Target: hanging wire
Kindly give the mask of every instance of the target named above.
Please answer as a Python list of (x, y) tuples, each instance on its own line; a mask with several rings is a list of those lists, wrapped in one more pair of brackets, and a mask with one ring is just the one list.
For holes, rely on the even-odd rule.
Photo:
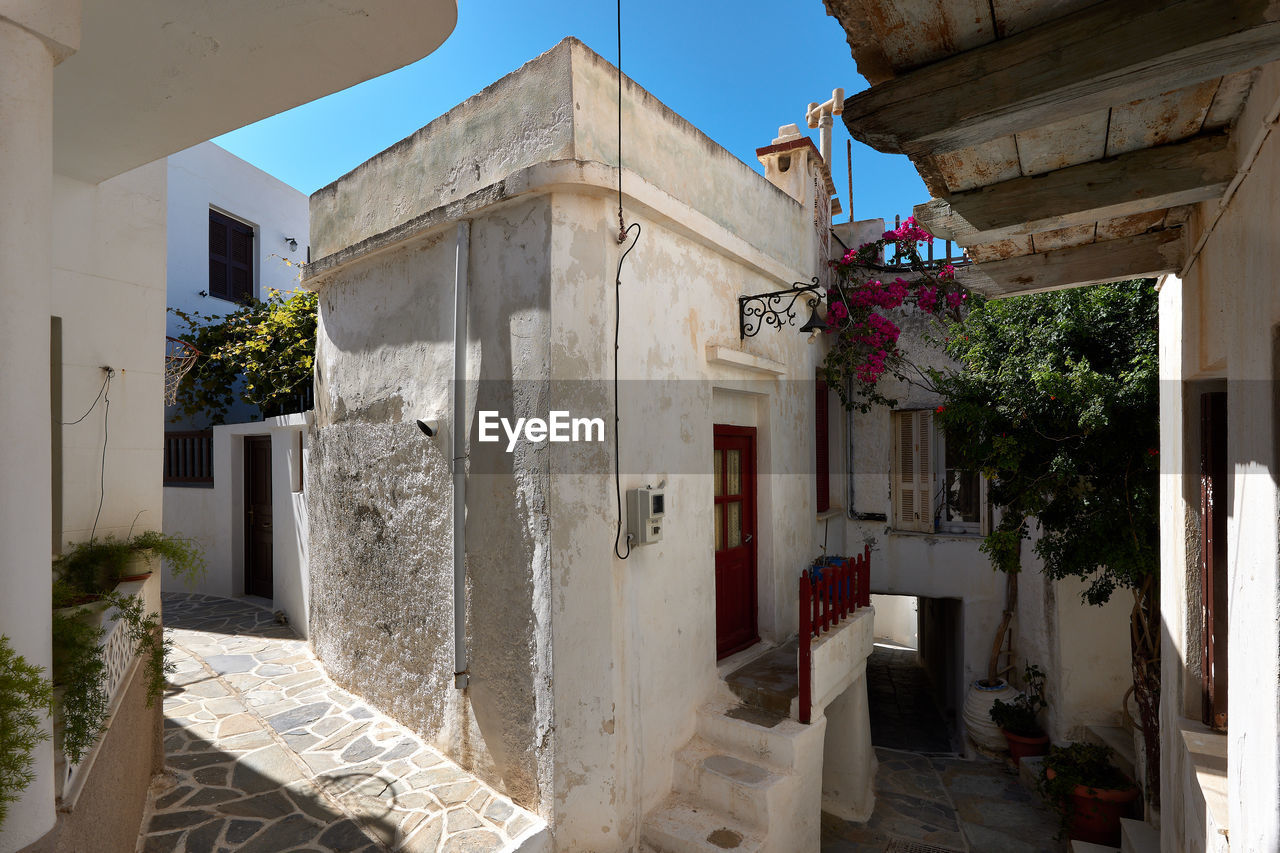
[(622, 494), (620, 474), (620, 420), (618, 412), (619, 381), (620, 293), (622, 282), (622, 268), (627, 257), (637, 244), (641, 233), (641, 225), (637, 222), (627, 226), (624, 219), (622, 185), (622, 95), (623, 89), (622, 52), (621, 0), (617, 0), (617, 24), (618, 46), (617, 80), (618, 206), (618, 244), (626, 243), (633, 229), (636, 235), (630, 246), (625, 249), (619, 258), (615, 280), (615, 314), (613, 372), (615, 490), (617, 502), (617, 521), (614, 551), (617, 557), (625, 560), (631, 554), (633, 534), (629, 532), (626, 538), (626, 552), (621, 551), (623, 518), (622, 509)]
[(112, 372), (108, 371), (103, 384), (93, 402), (87, 411), (79, 418), (73, 421), (67, 422), (58, 422), (62, 426), (67, 426), (79, 424), (92, 413), (101, 399), (108, 386), (112, 376)]
[(109, 392), (110, 383), (115, 374), (115, 370), (109, 367), (105, 367), (106, 375), (97, 395), (87, 411), (81, 417), (69, 422), (56, 422), (61, 426), (67, 426), (79, 424), (87, 418), (96, 408), (100, 400), (105, 402), (103, 428), (103, 446), (100, 465), (100, 489), (99, 500), (90, 538), (90, 543), (94, 541), (104, 502), (105, 492), (105, 462), (108, 444), (109, 410), (110, 405)]
[(109, 409), (110, 404), (109, 393), (109, 383), (115, 371), (108, 367), (107, 378), (101, 396), (105, 403), (103, 427), (103, 447), (100, 466), (100, 492), (99, 501), (90, 537), (90, 543), (94, 541), (96, 534), (96, 528), (98, 524), (103, 506), (105, 494), (105, 462), (108, 444)]
[(620, 420), (618, 412), (619, 365), (620, 291), (622, 285), (621, 274), (623, 263), (628, 255), (636, 246), (642, 229), (640, 223), (635, 222), (622, 231), (624, 241), (631, 231), (635, 229), (635, 239), (623, 253), (619, 259), (615, 284), (614, 374), (613, 381), (615, 441), (615, 480), (617, 503), (617, 530), (615, 538), (615, 554), (622, 559), (626, 559), (630, 554), (633, 534), (629, 532), (626, 538), (626, 553), (620, 552), (621, 532), (623, 522), (620, 471)]
[(622, 77), (622, 41), (621, 0), (617, 0), (617, 11), (616, 15), (617, 27), (618, 60), (617, 65), (617, 106), (618, 184), (618, 221), (619, 229), (617, 240), (619, 244), (626, 242), (627, 234), (623, 211), (622, 176), (622, 92), (623, 88)]

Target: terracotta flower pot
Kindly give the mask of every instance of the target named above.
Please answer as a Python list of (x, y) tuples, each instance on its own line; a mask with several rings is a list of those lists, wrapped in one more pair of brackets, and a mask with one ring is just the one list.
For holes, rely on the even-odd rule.
[[(1068, 834), (1071, 839), (1109, 846), (1119, 846), (1121, 838), (1120, 818), (1129, 813), (1131, 804), (1140, 794), (1137, 787), (1120, 790), (1094, 788), (1078, 784), (1071, 794), (1072, 806)], [(1046, 778), (1053, 779), (1056, 775), (1051, 768), (1046, 768)]]
[(1026, 737), (1012, 733), (1005, 729), (1001, 729), (1009, 748), (1011, 757), (1016, 767), (1022, 758), (1047, 755), (1050, 739), (1046, 734), (1034, 737)]

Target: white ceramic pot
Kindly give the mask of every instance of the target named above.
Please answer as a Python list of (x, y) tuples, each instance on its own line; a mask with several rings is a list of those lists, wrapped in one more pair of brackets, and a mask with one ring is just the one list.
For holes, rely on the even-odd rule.
[(971, 683), (965, 699), (962, 715), (965, 723), (968, 738), (979, 748), (988, 752), (1003, 753), (1008, 751), (1007, 743), (1001, 731), (990, 718), (990, 709), (996, 700), (1011, 702), (1017, 691), (1004, 680), (1000, 680), (993, 686), (984, 686), (980, 680)]

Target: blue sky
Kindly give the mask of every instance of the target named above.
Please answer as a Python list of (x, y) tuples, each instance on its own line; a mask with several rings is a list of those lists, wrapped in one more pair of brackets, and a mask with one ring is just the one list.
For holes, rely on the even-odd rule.
[[(653, 0), (645, 4), (623, 0), (623, 69), (628, 75), (739, 158), (760, 171), (754, 149), (771, 143), (779, 125), (794, 122), (803, 128), (806, 103), (825, 101), (837, 85), (850, 93), (865, 88), (838, 23), (826, 15), (822, 0)], [(614, 3), (603, 0), (460, 0), (458, 28), (435, 53), (410, 66), (217, 138), (215, 142), (307, 194), (315, 191), (572, 34), (613, 63), (618, 55)], [(880, 154), (855, 142), (853, 153), (855, 215), (859, 218), (910, 214), (911, 206), (929, 195), (906, 157)], [(845, 146), (848, 134), (837, 118), (833, 147), (834, 179), (847, 214), (848, 209)]]

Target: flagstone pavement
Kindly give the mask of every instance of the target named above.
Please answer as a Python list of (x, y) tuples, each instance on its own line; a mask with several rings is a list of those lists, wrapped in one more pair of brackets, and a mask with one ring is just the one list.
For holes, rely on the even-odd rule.
[(878, 644), (868, 662), (867, 676), (873, 744), (879, 764), (875, 780), (876, 798), (873, 815), (866, 823), (854, 823), (823, 814), (821, 853), (894, 853), (911, 850), (920, 853), (1064, 853), (1067, 842), (1058, 838), (1058, 817), (1034, 792), (1024, 786), (1007, 762), (968, 760), (952, 752), (953, 741), (933, 701), (931, 689), (914, 651)]
[(200, 595), (164, 594), (165, 636), (173, 642), (171, 660), (176, 664), (164, 702), (165, 774), (153, 785), (136, 853), (277, 853), (281, 851), (404, 851), (408, 853), (459, 853), (518, 850), (547, 833), (545, 823), (455, 765), (411, 732), (329, 681), (306, 644), (265, 609), (250, 602)]

